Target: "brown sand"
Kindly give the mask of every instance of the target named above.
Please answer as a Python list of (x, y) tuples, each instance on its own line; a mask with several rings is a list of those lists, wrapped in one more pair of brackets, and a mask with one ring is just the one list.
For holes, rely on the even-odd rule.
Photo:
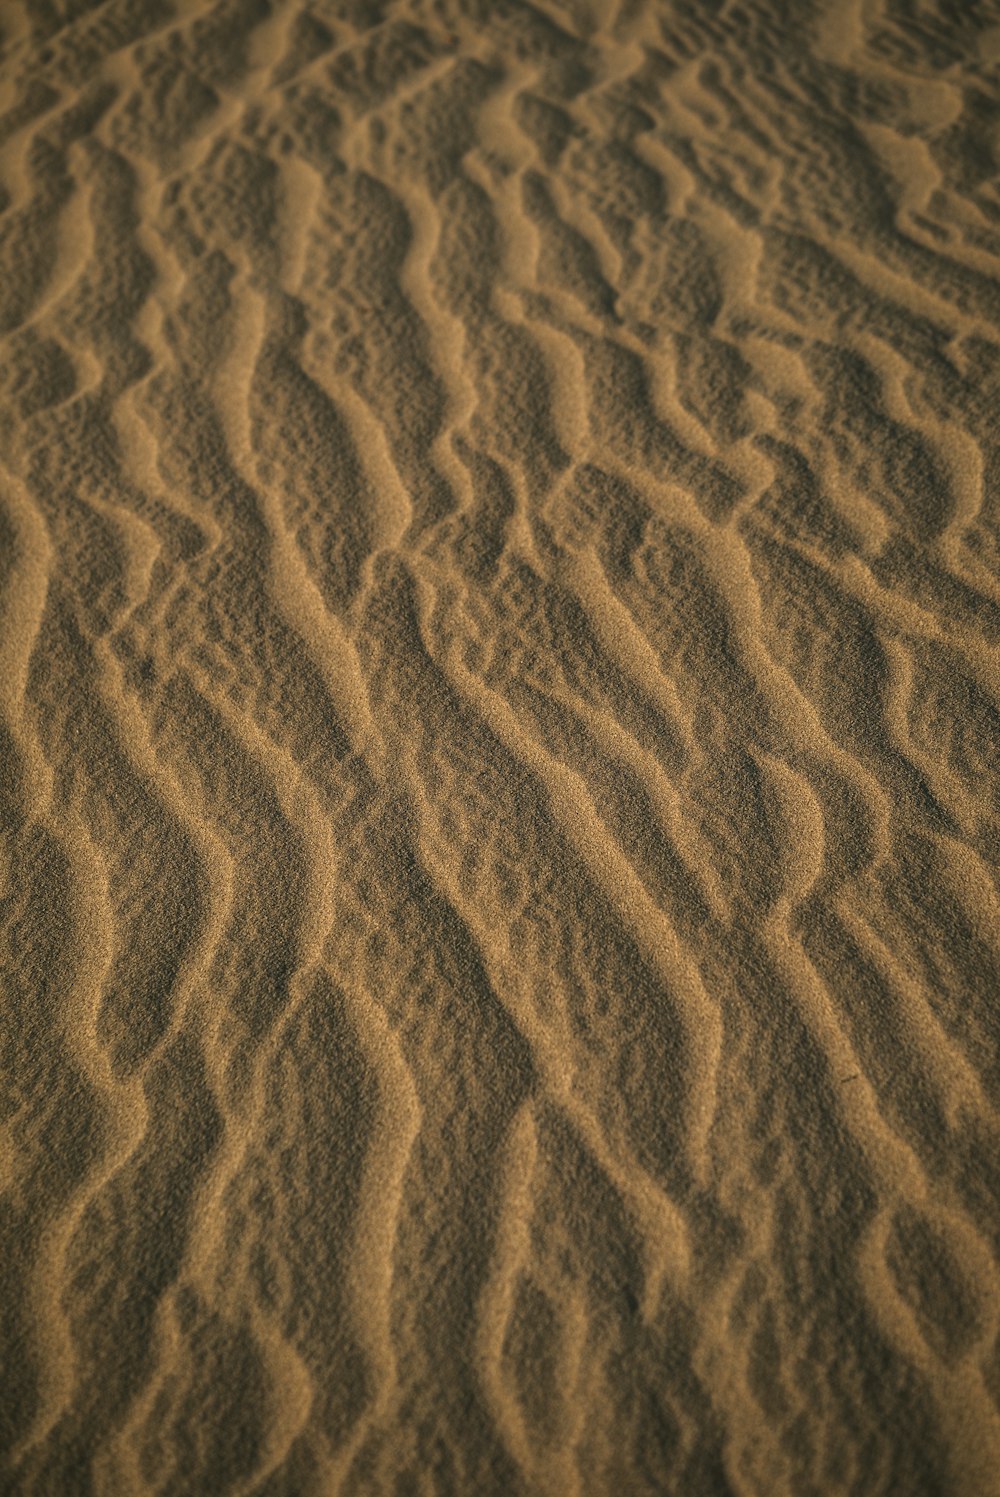
[(0, 748), (2, 1040), (0, 1492), (62, 1494), (486, 1494), (960, 1494), (1000, 1493), (1000, 190), (1000, 5), (945, 0), (6, 0), (0, 6)]

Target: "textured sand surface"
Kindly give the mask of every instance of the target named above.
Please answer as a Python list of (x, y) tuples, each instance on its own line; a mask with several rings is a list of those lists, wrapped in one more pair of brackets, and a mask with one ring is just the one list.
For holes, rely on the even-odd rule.
[(21, 1497), (606, 1494), (957, 1494), (1000, 1493), (1000, 5), (943, 0), (2, 0), (0, 16), (0, 1491)]

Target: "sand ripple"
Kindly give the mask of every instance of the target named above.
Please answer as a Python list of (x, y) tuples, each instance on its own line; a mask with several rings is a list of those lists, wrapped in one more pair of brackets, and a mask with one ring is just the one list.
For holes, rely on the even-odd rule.
[(4, 1001), (0, 1127), (0, 1489), (13, 1494), (755, 1494), (1000, 1494), (1000, 192), (1000, 8), (990, 0), (739, 0), (11, 0), (0, 9), (0, 963)]

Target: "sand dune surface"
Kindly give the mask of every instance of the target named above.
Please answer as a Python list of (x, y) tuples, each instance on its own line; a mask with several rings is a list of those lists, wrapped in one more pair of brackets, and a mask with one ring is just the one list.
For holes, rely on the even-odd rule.
[(1000, 5), (961, 0), (4, 0), (0, 24), (0, 1492), (34, 1497), (423, 1496), (1000, 1494)]

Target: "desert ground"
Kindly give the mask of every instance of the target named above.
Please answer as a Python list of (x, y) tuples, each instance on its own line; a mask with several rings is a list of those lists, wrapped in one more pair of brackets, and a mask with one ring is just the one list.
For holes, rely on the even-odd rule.
[(1000, 3), (933, 0), (1, 0), (0, 62), (0, 1492), (11, 1497), (642, 1497), (996, 1497), (1000, 1479)]

